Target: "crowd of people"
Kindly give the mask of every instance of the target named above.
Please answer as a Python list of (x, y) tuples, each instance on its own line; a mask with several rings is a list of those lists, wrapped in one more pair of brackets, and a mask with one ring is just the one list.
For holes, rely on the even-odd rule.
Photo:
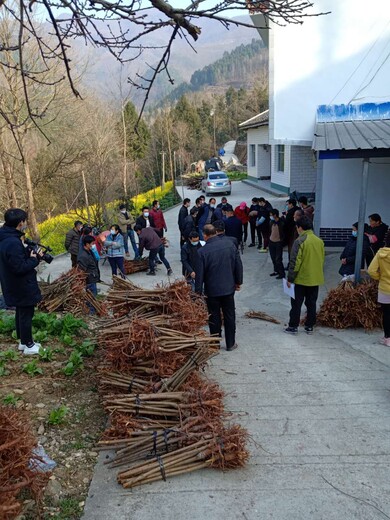
[[(304, 331), (312, 335), (316, 321), (316, 306), (319, 288), (324, 282), (324, 267), (325, 251), (323, 241), (313, 233), (314, 208), (303, 195), (298, 201), (291, 198), (286, 201), (285, 210), (280, 212), (263, 197), (254, 197), (249, 206), (244, 201), (234, 208), (224, 196), (218, 205), (214, 196), (207, 203), (203, 195), (197, 198), (193, 207), (189, 198), (184, 199), (178, 215), (178, 225), (180, 233), (180, 255), (183, 275), (194, 292), (205, 295), (209, 314), (209, 333), (222, 336), (222, 317), (225, 330), (226, 348), (230, 351), (236, 349), (235, 294), (243, 285), (243, 268), (240, 250), (249, 238), (249, 247), (257, 247), (260, 253), (269, 253), (273, 268), (270, 276), (278, 280), (285, 279), (285, 285), (293, 290), (289, 322), (284, 332), (297, 335), (300, 323), (301, 309), (304, 302), (307, 309)], [(129, 239), (133, 249), (135, 260), (141, 259), (145, 250), (149, 252), (147, 275), (156, 276), (156, 264), (164, 264), (168, 277), (174, 273), (165, 255), (167, 225), (158, 200), (154, 200), (151, 208), (144, 206), (136, 220), (122, 203), (118, 209), (117, 221), (107, 231), (95, 236), (91, 227), (78, 220), (65, 236), (65, 248), (70, 254), (72, 267), (77, 267), (87, 273), (86, 288), (96, 295), (100, 276), (99, 261), (104, 254), (110, 264), (112, 275), (124, 275), (124, 259), (129, 256)], [(38, 354), (40, 346), (32, 337), (32, 321), (35, 305), (42, 299), (36, 277), (36, 268), (46, 253), (36, 243), (32, 248), (25, 236), (27, 225), (27, 212), (13, 207), (5, 212), (5, 224), (0, 230), (0, 280), (6, 305), (16, 308), (16, 329), (20, 350), (27, 354)], [(380, 343), (390, 347), (390, 232), (378, 213), (372, 213), (364, 230), (362, 254), (360, 264), (372, 278), (379, 281), (378, 301), (382, 308), (384, 335)], [(355, 222), (351, 227), (351, 234), (340, 257), (340, 273), (344, 278), (354, 275), (359, 227)], [(289, 264), (284, 265), (283, 252), (287, 248)]]

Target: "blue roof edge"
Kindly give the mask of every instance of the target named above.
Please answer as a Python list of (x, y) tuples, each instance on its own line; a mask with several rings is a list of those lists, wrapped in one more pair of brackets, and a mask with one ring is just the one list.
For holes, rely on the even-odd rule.
[(316, 119), (317, 123), (332, 122), (342, 121), (365, 120), (365, 121), (372, 120), (390, 119), (390, 100), (389, 102), (379, 103), (350, 104), (330, 105), (319, 105), (317, 109)]

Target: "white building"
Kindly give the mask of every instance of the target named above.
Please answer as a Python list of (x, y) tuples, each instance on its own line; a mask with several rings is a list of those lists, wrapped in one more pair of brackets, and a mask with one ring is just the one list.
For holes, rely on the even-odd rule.
[[(350, 232), (351, 223), (357, 221), (363, 157), (377, 157), (371, 161), (367, 194), (367, 214), (379, 212), (385, 222), (390, 223), (390, 165), (387, 123), (390, 116), (390, 69), (390, 0), (372, 0), (369, 4), (364, 0), (314, 0), (311, 13), (330, 13), (306, 18), (303, 24), (273, 25), (268, 29), (258, 31), (269, 48), (269, 126), (249, 127), (248, 132), (248, 165), (251, 158), (250, 145), (262, 146), (264, 142), (270, 146), (270, 186), (289, 193), (293, 191), (308, 194), (316, 192), (316, 226), (328, 243), (342, 243)], [(248, 174), (259, 179), (264, 171), (260, 155), (261, 147), (252, 156), (257, 160), (256, 167), (249, 166)], [(266, 25), (263, 14), (252, 10), (252, 21), (258, 27)], [(316, 128), (324, 132), (324, 136), (331, 130), (338, 139), (315, 139)], [(353, 138), (359, 131), (351, 121), (363, 122), (363, 140)], [(367, 126), (369, 120), (378, 122), (376, 132)], [(334, 122), (343, 123), (344, 133), (338, 136), (339, 125)], [(240, 125), (245, 129), (249, 120)], [(254, 6), (259, 6), (261, 2), (253, 2)]]

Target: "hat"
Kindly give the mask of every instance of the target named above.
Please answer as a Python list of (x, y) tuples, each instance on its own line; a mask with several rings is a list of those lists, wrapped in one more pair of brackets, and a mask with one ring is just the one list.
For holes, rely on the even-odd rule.
[(240, 209), (243, 210), (246, 208), (246, 202), (241, 202), (239, 206)]

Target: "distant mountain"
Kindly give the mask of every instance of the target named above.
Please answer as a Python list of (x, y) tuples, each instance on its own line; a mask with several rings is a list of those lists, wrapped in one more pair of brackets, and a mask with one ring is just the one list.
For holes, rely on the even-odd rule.
[[(207, 19), (200, 21), (201, 33), (198, 41), (193, 43), (194, 51), (183, 38), (177, 38), (172, 49), (169, 70), (174, 82), (172, 87), (164, 73), (159, 76), (151, 95), (151, 102), (159, 101), (170, 93), (175, 87), (183, 82), (188, 82), (194, 72), (218, 60), (226, 53), (241, 45), (250, 44), (253, 39), (259, 37), (256, 29), (233, 25), (235, 20), (251, 24), (249, 16), (233, 18), (228, 31), (221, 23)], [(150, 75), (150, 66), (156, 65), (158, 59), (159, 51), (155, 49), (145, 49), (140, 57), (136, 60), (128, 63), (122, 67), (107, 50), (99, 48), (88, 48), (80, 41), (73, 44), (74, 51), (79, 58), (88, 58), (88, 67), (82, 81), (86, 88), (92, 89), (104, 98), (112, 99), (118, 96), (118, 85), (121, 72), (127, 76), (134, 77), (138, 74), (143, 75)], [(150, 47), (162, 45), (168, 41), (171, 30), (164, 28), (148, 36), (147, 46)], [(132, 101), (137, 105), (142, 101), (143, 91), (134, 89), (132, 97)]]
[(179, 99), (182, 95), (191, 93), (198, 92), (208, 87), (221, 86), (231, 86), (248, 88), (252, 87), (256, 80), (266, 73), (267, 68), (267, 52), (261, 40), (257, 40), (253, 39), (251, 43), (247, 45), (242, 44), (230, 52), (224, 52), (223, 57), (213, 63), (195, 71), (192, 75), (189, 82), (183, 82), (166, 96), (159, 104), (171, 103)]

